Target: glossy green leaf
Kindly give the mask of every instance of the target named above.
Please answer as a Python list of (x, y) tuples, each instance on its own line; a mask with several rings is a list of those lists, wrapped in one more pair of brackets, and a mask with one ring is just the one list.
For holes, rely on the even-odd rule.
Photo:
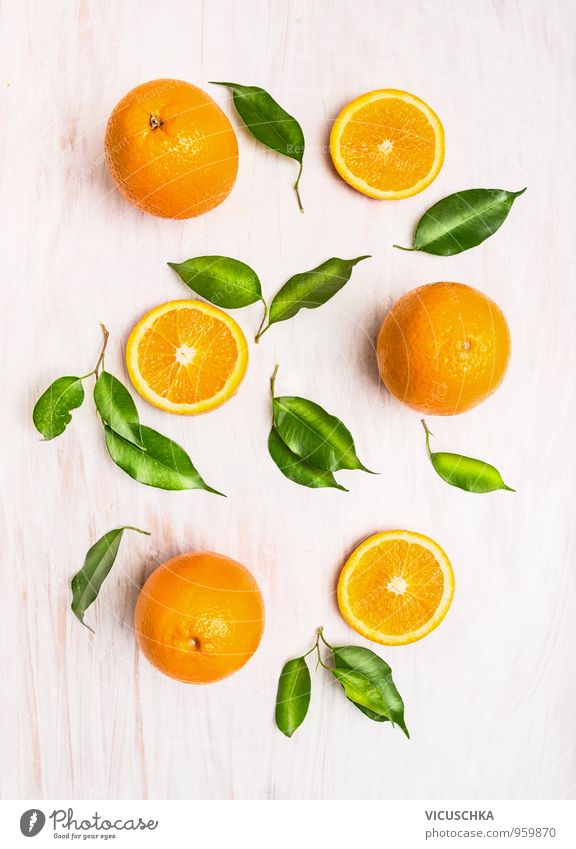
[(327, 412), (317, 404), (304, 398), (292, 396), (282, 396), (273, 398), (273, 418), (274, 424), (283, 441), (294, 454), (316, 468), (332, 472), (343, 469), (356, 469), (369, 472), (357, 456), (352, 436), (341, 420)]
[(498, 490), (516, 491), (504, 483), (500, 473), (493, 465), (480, 460), (463, 455), (445, 452), (435, 452), (430, 455), (433, 467), (444, 480), (451, 485), (473, 493), (486, 493)]
[(94, 400), (98, 411), (104, 423), (118, 435), (140, 447), (143, 448), (143, 443), (140, 431), (140, 423), (138, 413), (131, 395), (121, 382), (110, 373), (103, 371), (96, 381), (94, 388)]
[(75, 376), (63, 376), (54, 381), (41, 396), (36, 403), (33, 410), (33, 422), (36, 428), (45, 440), (50, 440), (62, 434), (71, 420), (71, 411), (81, 406), (84, 399), (84, 389), (80, 378)]
[(310, 702), (311, 690), (311, 679), (309, 670), (304, 657), (299, 657), (289, 661), (284, 665), (279, 679), (276, 702), (276, 710), (275, 714), (276, 724), (280, 731), (290, 738), (294, 732), (303, 722), (307, 714)]
[(283, 109), (268, 92), (258, 86), (247, 86), (229, 82), (220, 82), (212, 81), (212, 84), (226, 86), (232, 91), (235, 108), (250, 132), (257, 140), (277, 152), (298, 162), (300, 167), (295, 185), (299, 206), (302, 212), (302, 206), (298, 190), (298, 186), (301, 174), (305, 147), (305, 141), (302, 129), (297, 120)]
[(346, 492), (347, 490), (337, 482), (331, 472), (318, 469), (301, 459), (286, 446), (275, 427), (269, 432), (268, 447), (270, 455), (282, 473), (290, 480), (305, 487), (314, 488), (335, 488)]
[(241, 261), (226, 256), (202, 256), (193, 258), (181, 263), (167, 263), (176, 272), (187, 286), (202, 297), (220, 307), (228, 309), (240, 308), (263, 300), (260, 281), (254, 270)]
[(458, 192), (444, 198), (427, 210), (418, 223), (414, 236), (413, 247), (404, 250), (422, 251), (431, 254), (445, 256), (454, 255), (467, 250), (480, 244), (499, 229), (506, 219), (515, 200), (526, 191), (525, 187), (522, 191), (513, 192), (497, 189), (474, 189)]
[(294, 275), (284, 285), (275, 296), (270, 306), (268, 325), (257, 335), (256, 340), (271, 326), (275, 323), (287, 320), (296, 315), (302, 308), (313, 309), (324, 304), (334, 296), (349, 280), (355, 265), (368, 257), (367, 255), (348, 260), (333, 257), (312, 270)]
[(114, 462), (129, 475), (136, 480), (146, 485), (167, 490), (180, 490), (203, 489), (219, 495), (223, 495), (207, 485), (195, 468), (188, 454), (175, 442), (148, 427), (140, 425), (140, 433), (143, 443), (143, 449), (120, 436), (105, 425), (105, 440), (108, 451)]
[(389, 713), (383, 697), (379, 689), (370, 681), (368, 677), (356, 670), (334, 667), (330, 671), (342, 686), (346, 694), (347, 698), (357, 706), (361, 706), (374, 713), (390, 719)]
[(139, 533), (149, 535), (149, 532), (130, 526), (125, 526), (110, 531), (98, 540), (87, 552), (84, 563), (80, 571), (74, 575), (71, 582), (72, 596), (71, 609), (82, 624), (86, 624), (84, 620), (84, 614), (97, 597), (103, 582), (109, 573), (115, 561), (123, 534), (125, 530), (133, 530)]
[(504, 490), (514, 492), (515, 490), (505, 484), (499, 471), (492, 465), (481, 460), (458, 454), (446, 452), (432, 452), (430, 448), (430, 437), (431, 433), (423, 420), (421, 420), (426, 432), (426, 444), (428, 453), (433, 466), (440, 477), (451, 485), (472, 493), (478, 493), (482, 494), (499, 490)]
[(391, 668), (387, 663), (370, 649), (358, 646), (345, 646), (332, 649), (335, 668), (360, 672), (378, 689), (384, 701), (387, 711), (386, 715), (371, 710), (363, 704), (354, 702), (360, 711), (375, 721), (384, 721), (389, 720), (400, 727), (408, 738), (409, 734), (404, 719), (404, 705), (401, 697), (393, 681)]

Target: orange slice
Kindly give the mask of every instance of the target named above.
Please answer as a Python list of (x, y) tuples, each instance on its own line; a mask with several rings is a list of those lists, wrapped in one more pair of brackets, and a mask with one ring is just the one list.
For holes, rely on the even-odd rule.
[(426, 536), (406, 530), (394, 530), (373, 535), (356, 548), (343, 567), (338, 581), (337, 596), (341, 613), (348, 624), (364, 637), (385, 645), (401, 645), (416, 641), (424, 637), (439, 625), (450, 606), (454, 591), (454, 577), (450, 561), (438, 544)]
[(341, 112), (333, 125), (330, 138), (330, 149), (335, 168), (343, 179), (358, 191), (373, 198), (397, 200), (415, 195), (427, 187), (439, 173), (444, 159), (444, 130), (439, 118), (426, 103), (410, 93), (393, 89), (382, 89), (367, 93), (350, 102)]
[(137, 391), (149, 402), (167, 412), (189, 415), (194, 415), (214, 410), (234, 394), (243, 378), (247, 367), (248, 349), (244, 334), (235, 321), (226, 313), (207, 303), (194, 300), (170, 301), (153, 309), (144, 316), (133, 329), (127, 342), (126, 359), (129, 375)]

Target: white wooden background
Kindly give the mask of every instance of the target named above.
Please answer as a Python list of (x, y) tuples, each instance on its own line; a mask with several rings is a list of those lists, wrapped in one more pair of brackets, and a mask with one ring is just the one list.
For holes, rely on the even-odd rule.
[[(1, 14), (2, 298), (3, 462), (1, 616), (1, 789), (4, 797), (115, 798), (574, 798), (576, 786), (574, 491), (576, 256), (574, 235), (576, 8), (573, 0), (393, 0), (152, 2), (148, 0), (61, 2), (4, 3)], [(140, 486), (109, 461), (90, 401), (76, 413), (68, 433), (50, 444), (41, 443), (31, 424), (32, 403), (53, 377), (92, 369), (101, 343), (98, 319), (112, 332), (107, 365), (126, 379), (122, 352), (129, 330), (146, 309), (187, 294), (166, 264), (206, 252), (240, 257), (258, 269), (269, 297), (293, 273), (313, 267), (331, 255), (373, 254), (331, 304), (272, 329), (251, 353), (250, 369), (237, 397), (218, 411), (196, 419), (176, 418), (138, 402), (143, 420), (184, 444), (209, 482), (230, 494), (227, 501), (201, 492), (167, 493)], [(398, 527), (412, 528), (437, 538), (453, 561), (458, 586), (452, 610), (437, 632), (413, 646), (383, 649), (404, 698), (412, 739), (365, 720), (323, 675), (316, 675), (309, 719), (290, 741), (272, 725), (276, 683), (282, 662), (308, 648), (320, 623), (331, 641), (364, 642), (341, 621), (334, 598), (335, 580), (346, 553), (371, 532)], [(389, 398), (377, 379), (373, 337), (391, 301), (419, 283), (454, 279), (476, 285), (499, 302), (510, 322), (514, 352), (506, 380), (492, 400), (459, 418), (430, 420), (439, 448), (476, 455), (495, 463), (518, 492), (473, 496), (444, 485), (427, 463), (419, 417)], [(179, 223), (143, 215), (128, 205), (111, 186), (101, 154), (105, 123), (114, 104), (131, 86), (162, 76), (186, 79), (208, 89), (238, 127), (240, 174), (231, 198), (207, 216)], [(178, 552), (211, 548), (241, 560), (255, 573), (265, 593), (268, 623), (261, 648), (245, 670), (218, 685), (197, 688), (163, 678), (136, 653), (131, 616), (138, 588), (156, 565)], [(399, 203), (374, 202), (349, 189), (332, 171), (326, 145), (331, 122), (348, 99), (379, 86), (412, 90), (437, 109), (446, 129), (446, 161), (438, 180), (422, 195)], [(313, 398), (351, 426), (362, 459), (382, 475), (342, 474), (351, 493), (306, 491), (283, 479), (267, 455), (268, 379), (275, 361), (281, 362), (278, 390)], [(478, 186), (517, 189), (529, 186), (500, 232), (478, 249), (449, 259), (394, 252), (392, 242), (407, 243), (416, 219), (430, 204), (454, 190)], [(302, 190), (306, 213), (299, 215), (291, 186), (296, 166), (258, 146), (239, 125), (226, 90), (208, 85), (210, 78), (262, 85), (302, 122), (307, 142)], [(69, 581), (93, 540), (124, 522), (149, 529), (153, 537), (126, 536), (116, 567), (88, 618), (97, 631), (94, 638), (70, 615)], [(258, 306), (235, 314), (250, 339), (261, 319)]]

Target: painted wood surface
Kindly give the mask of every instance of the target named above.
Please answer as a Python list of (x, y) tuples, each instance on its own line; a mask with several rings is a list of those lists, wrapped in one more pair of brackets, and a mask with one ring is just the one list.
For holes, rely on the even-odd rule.
[[(149, 2), (42, 2), (4, 3), (0, 13), (3, 308), (2, 570), (1, 789), (4, 798), (547, 798), (574, 797), (576, 787), (575, 544), (573, 518), (576, 322), (574, 211), (576, 7), (560, 0), (288, 2)], [(372, 255), (330, 305), (273, 328), (251, 352), (250, 370), (238, 395), (217, 412), (193, 420), (170, 416), (138, 402), (143, 419), (186, 446), (209, 481), (229, 494), (227, 501), (202, 492), (164, 493), (137, 485), (110, 463), (90, 404), (76, 412), (69, 433), (43, 445), (31, 425), (32, 403), (54, 376), (92, 369), (100, 344), (99, 319), (110, 329), (109, 368), (126, 379), (122, 348), (133, 324), (149, 307), (186, 294), (166, 263), (206, 253), (235, 255), (257, 268), (269, 297), (291, 275), (333, 256)], [(340, 619), (334, 597), (335, 580), (346, 553), (369, 533), (398, 526), (434, 536), (452, 558), (458, 583), (453, 608), (438, 631), (415, 645), (383, 650), (405, 699), (412, 739), (368, 721), (336, 692), (337, 685), (317, 674), (309, 720), (290, 741), (272, 725), (276, 680), (284, 660), (308, 648), (320, 623), (334, 642), (362, 642)], [(379, 384), (374, 355), (374, 336), (392, 300), (422, 282), (456, 279), (479, 287), (499, 303), (510, 321), (514, 351), (506, 381), (491, 401), (461, 417), (430, 420), (438, 448), (476, 455), (495, 463), (518, 492), (473, 497), (443, 484), (427, 462), (419, 416), (393, 401)], [(103, 132), (112, 106), (131, 86), (158, 77), (182, 77), (210, 90), (237, 127), (240, 149), (239, 181), (228, 201), (207, 216), (183, 222), (161, 220), (136, 212), (113, 189), (103, 161)], [(175, 553), (206, 547), (240, 559), (256, 574), (267, 599), (267, 628), (260, 651), (242, 673), (207, 688), (182, 685), (162, 677), (137, 654), (130, 618), (138, 588), (154, 567)], [(376, 87), (407, 88), (430, 103), (444, 122), (448, 144), (443, 172), (425, 193), (400, 203), (378, 203), (353, 192), (334, 174), (326, 149), (331, 122), (348, 99)], [(306, 491), (283, 479), (267, 455), (268, 377), (279, 361), (278, 390), (312, 397), (351, 426), (361, 456), (380, 476), (343, 473), (351, 493)], [(406, 243), (422, 210), (449, 192), (476, 186), (517, 189), (529, 186), (499, 234), (474, 251), (446, 259), (393, 251), (393, 242)], [(265, 86), (302, 124), (308, 142), (301, 190), (306, 212), (300, 216), (292, 192), (295, 164), (259, 147), (240, 127), (226, 90), (207, 85), (214, 78)], [(91, 543), (108, 529), (126, 523), (149, 529), (153, 537), (126, 536), (121, 555), (88, 619), (97, 631), (93, 638), (70, 614), (69, 581)], [(257, 305), (236, 315), (250, 339), (261, 317)]]

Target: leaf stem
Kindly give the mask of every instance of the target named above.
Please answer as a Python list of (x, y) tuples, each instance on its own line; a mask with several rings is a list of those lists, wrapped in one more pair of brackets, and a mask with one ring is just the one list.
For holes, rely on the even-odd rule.
[(268, 314), (268, 306), (265, 300), (262, 297), (262, 302), (264, 306), (264, 313), (259, 327), (256, 334), (255, 338), (255, 342), (258, 343), (260, 337), (264, 331), (264, 325), (266, 321)]
[(104, 362), (106, 349), (108, 342), (109, 337), (109, 333), (105, 325), (101, 322), (99, 322), (104, 337), (103, 344), (99, 359), (96, 365), (94, 372), (97, 378), (98, 376), (98, 371), (101, 366), (104, 370)]
[(275, 394), (275, 384), (276, 378), (279, 368), (279, 364), (277, 363), (274, 368), (274, 370), (270, 379), (270, 388), (272, 400), (274, 400)]
[(324, 636), (323, 631), (323, 626), (322, 626), (318, 628), (318, 636), (331, 651), (334, 652), (334, 647), (328, 643)]
[(320, 626), (317, 630), (316, 635), (316, 639), (314, 644), (308, 652), (303, 655), (304, 658), (308, 656), (315, 651), (317, 651), (319, 663), (326, 669), (331, 669), (322, 662), (320, 655), (320, 640), (322, 639), (326, 646), (333, 651), (333, 649), (327, 642), (323, 636), (323, 627), (325, 626)]
[(323, 662), (323, 661), (320, 654), (320, 646), (318, 640), (317, 641), (316, 646), (317, 652), (318, 662), (320, 666), (329, 671), (331, 671), (329, 666)]
[(109, 337), (109, 332), (103, 323), (99, 322), (103, 335), (103, 343), (98, 360), (94, 369), (90, 372), (84, 375), (79, 378), (81, 380), (87, 379), (88, 377), (95, 376), (98, 378), (98, 371), (100, 366), (104, 367), (104, 358), (107, 345)]
[(296, 194), (299, 207), (301, 213), (304, 213), (304, 209), (302, 203), (299, 191), (299, 182), (302, 174), (303, 166), (303, 159), (300, 164), (298, 175), (294, 185), (294, 189)]
[(410, 252), (416, 251), (416, 248), (413, 247), (409, 248), (395, 244), (393, 244), (393, 248), (395, 248), (403, 251)]
[(145, 535), (151, 535), (151, 532), (146, 531), (133, 526), (123, 526), (123, 530), (132, 530)]
[(268, 330), (271, 325), (267, 324), (261, 331), (259, 331), (255, 338), (255, 342), (258, 343), (262, 335)]
[(330, 667), (325, 664), (322, 660), (320, 653), (320, 639), (333, 651), (332, 647), (328, 644), (323, 636), (323, 626), (320, 626), (317, 630), (316, 636), (316, 640), (313, 646), (307, 653), (303, 655), (304, 659), (306, 657), (315, 651), (317, 652), (318, 664), (329, 671), (330, 671)]
[(314, 644), (303, 656), (305, 658), (315, 651), (317, 649), (318, 645), (318, 635), (317, 638)]
[(424, 419), (421, 419), (421, 422), (424, 428), (426, 435), (426, 443), (427, 449), (430, 459), (432, 459), (432, 454), (430, 446), (430, 436), (433, 435), (429, 429)]

